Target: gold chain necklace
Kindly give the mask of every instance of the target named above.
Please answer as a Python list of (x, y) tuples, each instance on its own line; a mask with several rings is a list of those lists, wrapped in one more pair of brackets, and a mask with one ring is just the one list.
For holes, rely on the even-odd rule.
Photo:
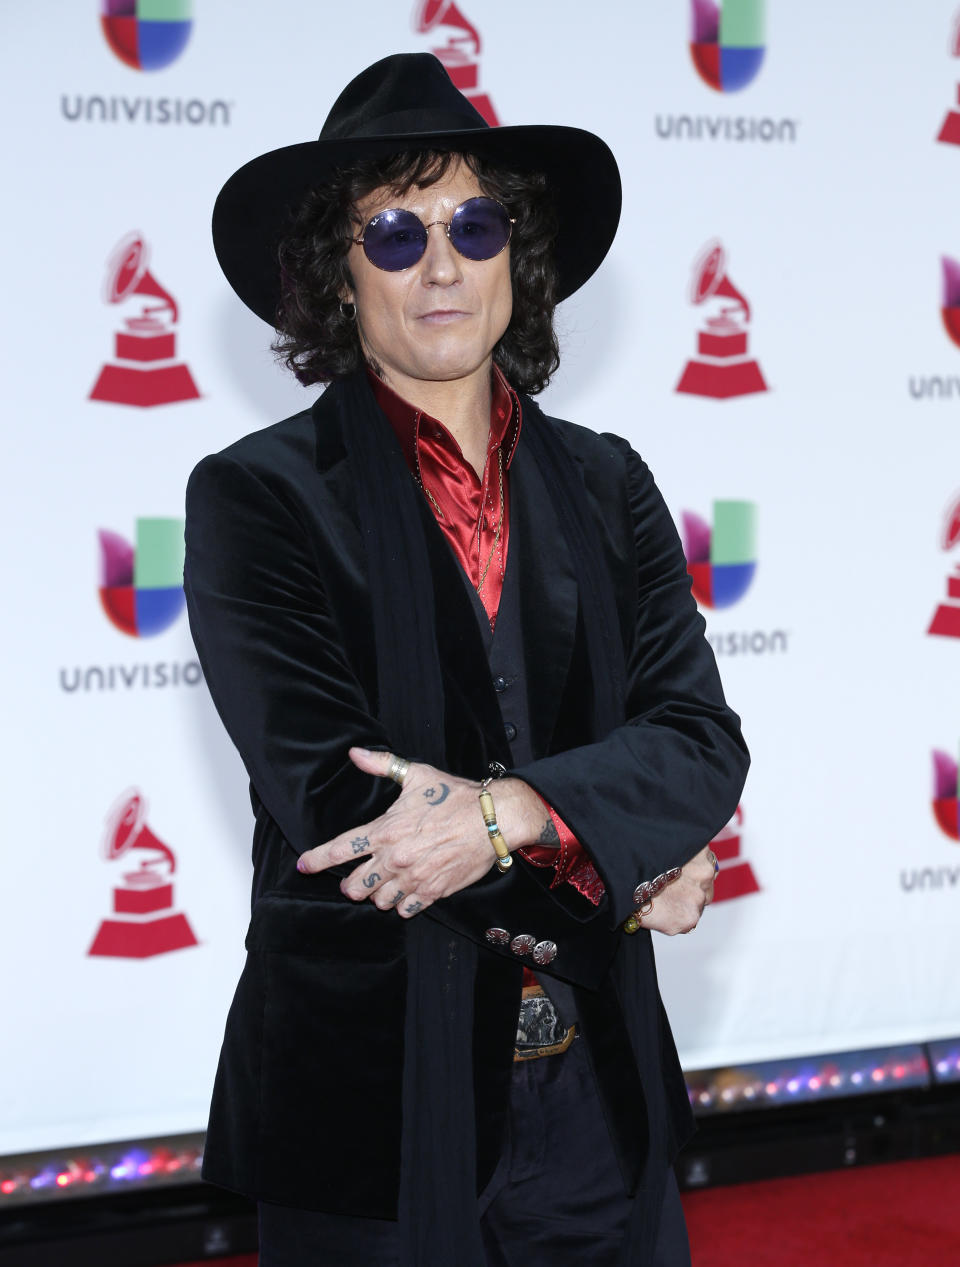
[[(502, 445), (498, 449), (498, 477), (500, 512), (491, 549), (476, 588), (476, 592), (480, 595), (495, 553), (500, 542), (505, 508), (503, 466), (503, 454)], [(442, 509), (430, 489), (425, 486), (422, 479), (418, 474), (414, 472), (414, 479), (429, 501), (437, 516), (441, 520), (445, 518)]]
[(434, 495), (419, 479), (418, 481), (422, 490), (430, 502), (438, 519), (443, 520), (445, 516)]
[(498, 448), (498, 465), (500, 512), (495, 532), (494, 540), (488, 557), (478, 584), (476, 588), (478, 596), (481, 592), (489, 569), (500, 540), (504, 514), (503, 452), (502, 445)]

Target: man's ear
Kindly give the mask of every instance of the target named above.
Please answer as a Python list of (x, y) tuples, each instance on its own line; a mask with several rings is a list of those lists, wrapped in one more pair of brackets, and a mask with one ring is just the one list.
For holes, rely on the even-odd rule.
[(340, 301), (344, 303), (355, 303), (354, 285), (352, 276), (349, 269), (345, 267), (345, 279), (338, 293)]

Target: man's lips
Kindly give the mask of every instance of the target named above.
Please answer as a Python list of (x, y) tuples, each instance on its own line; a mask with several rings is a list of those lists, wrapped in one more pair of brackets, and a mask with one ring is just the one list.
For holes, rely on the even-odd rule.
[(434, 310), (420, 315), (417, 319), (430, 324), (443, 324), (466, 318), (472, 314), (462, 310), (448, 309), (441, 310)]

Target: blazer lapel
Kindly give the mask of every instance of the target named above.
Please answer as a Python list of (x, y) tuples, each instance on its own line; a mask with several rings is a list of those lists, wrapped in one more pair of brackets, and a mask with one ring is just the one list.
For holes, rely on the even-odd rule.
[[(520, 613), (528, 689), (531, 738), (535, 757), (548, 754), (569, 674), (577, 627), (578, 591), (566, 540), (536, 464), (525, 447), (522, 435), (510, 466), (510, 567), (519, 567)], [(433, 578), (437, 644), (445, 684), (447, 745), (451, 768), (467, 777), (481, 777), (490, 760), (500, 761), (509, 767), (511, 761), (481, 633), (459, 564), (425, 501), (421, 505), (421, 516)], [(355, 526), (357, 513), (351, 474), (332, 398), (326, 393), (313, 405), (317, 429), (317, 465), (328, 491), (350, 523), (350, 553), (362, 548)]]
[(530, 730), (535, 757), (548, 754), (569, 671), (577, 627), (578, 599), (577, 586), (566, 540), (535, 462), (524, 447), (522, 435), (510, 467), (510, 552), (518, 552), (513, 562), (519, 564), (520, 606), (528, 691)]

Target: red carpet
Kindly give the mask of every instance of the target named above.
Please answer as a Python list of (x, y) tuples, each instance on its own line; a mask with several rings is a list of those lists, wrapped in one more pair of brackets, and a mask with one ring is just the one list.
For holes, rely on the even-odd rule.
[[(682, 1195), (692, 1246), (693, 1267), (956, 1267), (960, 1262), (960, 1154), (945, 1157), (874, 1166), (688, 1192)], [(183, 1267), (257, 1267), (255, 1254), (179, 1265)]]
[(960, 1262), (960, 1155), (874, 1166), (683, 1193), (694, 1267), (953, 1267)]

